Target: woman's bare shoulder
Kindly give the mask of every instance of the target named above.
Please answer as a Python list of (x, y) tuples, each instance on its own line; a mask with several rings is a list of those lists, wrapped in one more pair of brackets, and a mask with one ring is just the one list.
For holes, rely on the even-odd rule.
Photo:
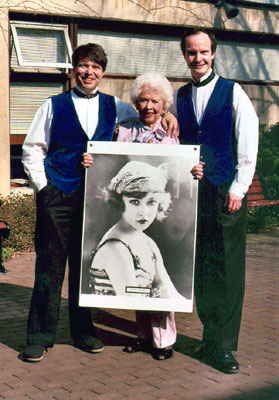
[(122, 240), (118, 238), (110, 237), (108, 237), (100, 243), (98, 247), (98, 251), (99, 255), (106, 258), (111, 260), (119, 258), (117, 259), (124, 259), (131, 258), (131, 254), (129, 250), (129, 246)]
[(160, 251), (159, 250), (159, 249), (155, 241), (149, 236), (145, 234), (147, 242), (154, 252)]

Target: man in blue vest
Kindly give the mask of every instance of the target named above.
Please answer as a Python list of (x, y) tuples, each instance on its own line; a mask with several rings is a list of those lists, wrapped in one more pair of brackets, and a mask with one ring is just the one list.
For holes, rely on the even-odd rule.
[(175, 101), (172, 111), (177, 114), (180, 128), (180, 143), (201, 144), (201, 156), (204, 163), (204, 179), (200, 181), (197, 238), (197, 248), (195, 282), (195, 295), (198, 314), (203, 325), (203, 342), (201, 347), (203, 360), (212, 364), (225, 373), (237, 373), (239, 366), (231, 351), (237, 351), (244, 293), (245, 267), (246, 194), (252, 180), (256, 163), (258, 140), (258, 119), (249, 98), (237, 83), (219, 77), (214, 71), (212, 66), (217, 45), (214, 35), (209, 31), (201, 29), (193, 29), (185, 33), (181, 40), (181, 49), (186, 62), (191, 72), (192, 82), (179, 89), (175, 95)]
[[(61, 292), (67, 258), (69, 266), (69, 315), (71, 336), (76, 347), (91, 353), (100, 353), (103, 349), (103, 343), (96, 338), (90, 309), (78, 306), (81, 251), (82, 215), (84, 186), (84, 168), (91, 166), (92, 160), (85, 151), (88, 140), (111, 141), (116, 123), (134, 118), (138, 115), (131, 106), (115, 97), (98, 92), (98, 86), (106, 70), (107, 58), (103, 49), (99, 44), (91, 43), (77, 47), (72, 57), (76, 86), (68, 92), (49, 98), (38, 110), (33, 120), (23, 146), (23, 162), (25, 170), (37, 193), (37, 213), (35, 239), (36, 258), (35, 279), (29, 314), (27, 332), (27, 347), (23, 353), (23, 360), (33, 362), (41, 361), (47, 349), (53, 347), (57, 327), (61, 297)], [(175, 118), (169, 114), (166, 122), (171, 132), (175, 123)]]

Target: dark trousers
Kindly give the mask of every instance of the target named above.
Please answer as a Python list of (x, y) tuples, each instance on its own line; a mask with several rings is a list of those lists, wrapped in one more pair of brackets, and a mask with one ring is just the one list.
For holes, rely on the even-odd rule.
[(224, 206), (225, 198), (229, 184), (216, 187), (205, 178), (200, 182), (199, 195), (196, 266), (195, 275), (195, 296), (198, 314), (203, 325), (203, 341), (219, 348), (237, 350), (239, 332), (240, 328), (245, 282), (245, 258), (246, 236), (246, 199), (243, 200), (242, 209), (230, 215)]
[(37, 216), (35, 238), (36, 257), (35, 274), (35, 282), (30, 307), (27, 331), (27, 344), (38, 344), (48, 347), (52, 347), (54, 342), (57, 328), (61, 298), (61, 291), (64, 278), (67, 259), (69, 267), (69, 313), (71, 337), (75, 339), (83, 334), (95, 334), (91, 318), (91, 310), (87, 308), (78, 307), (81, 254), (82, 218), (83, 200), (83, 190), (79, 189), (70, 195), (66, 194), (49, 184), (37, 194)]

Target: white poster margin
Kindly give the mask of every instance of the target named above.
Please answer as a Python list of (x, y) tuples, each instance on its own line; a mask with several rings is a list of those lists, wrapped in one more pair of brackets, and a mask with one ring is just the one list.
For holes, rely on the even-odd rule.
[[(190, 299), (151, 298), (124, 296), (105, 296), (83, 293), (82, 288), (83, 260), (81, 264), (80, 294), (79, 299), (79, 305), (83, 307), (90, 307), (138, 310), (160, 311), (193, 312), (193, 294), (194, 280), (193, 278), (191, 288), (192, 293)], [(143, 157), (145, 161), (149, 156), (162, 157), (169, 157), (175, 159), (180, 158), (191, 160), (191, 166), (199, 164), (200, 150), (200, 146), (196, 145), (166, 145), (160, 146), (153, 144), (141, 144), (117, 142), (100, 142), (90, 141), (88, 144), (87, 152), (93, 155), (99, 155), (125, 156), (136, 156)], [(193, 211), (195, 215), (193, 242), (192, 277), (194, 278), (195, 250), (196, 240), (197, 195), (198, 193), (198, 181), (193, 179), (189, 168), (190, 181), (195, 194), (195, 199), (193, 205)], [(82, 246), (82, 261), (85, 239), (86, 202), (87, 196), (88, 171), (86, 169), (85, 187), (83, 225)]]

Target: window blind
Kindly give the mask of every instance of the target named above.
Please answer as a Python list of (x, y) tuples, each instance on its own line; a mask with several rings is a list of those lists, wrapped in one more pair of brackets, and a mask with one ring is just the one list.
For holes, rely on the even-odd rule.
[(62, 92), (64, 88), (62, 84), (47, 83), (11, 82), (10, 89), (10, 134), (27, 134), (30, 125), (37, 110), (46, 99), (51, 96)]
[[(164, 36), (155, 36), (140, 34), (135, 34), (108, 32), (102, 32), (86, 30), (78, 30), (78, 44), (85, 44), (89, 42), (95, 42), (103, 46), (108, 56), (108, 66), (106, 72), (110, 74), (129, 75), (138, 75), (148, 71), (158, 71), (170, 78), (189, 78), (190, 74), (180, 50), (180, 38), (171, 38)], [(279, 46), (252, 43), (230, 42), (218, 41), (217, 52), (215, 56), (215, 68), (217, 73), (229, 79), (252, 81), (256, 80), (265, 81), (275, 81), (279, 80)]]
[(72, 51), (69, 39), (67, 26), (58, 25), (36, 24), (11, 21), (12, 36), (11, 47), (11, 66), (15, 67), (19, 66), (36, 67), (67, 68), (71, 66), (69, 61)]

